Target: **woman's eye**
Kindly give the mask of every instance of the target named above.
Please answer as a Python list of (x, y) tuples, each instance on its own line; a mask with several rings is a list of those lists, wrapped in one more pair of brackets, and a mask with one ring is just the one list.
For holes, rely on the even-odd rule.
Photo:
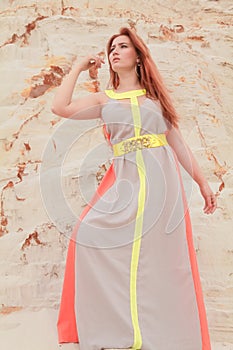
[(122, 46), (121, 44), (121, 48), (127, 48), (127, 45), (123, 44)]

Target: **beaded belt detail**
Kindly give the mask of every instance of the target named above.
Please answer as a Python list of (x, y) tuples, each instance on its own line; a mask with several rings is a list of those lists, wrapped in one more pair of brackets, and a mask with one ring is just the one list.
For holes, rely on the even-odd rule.
[(167, 145), (167, 141), (166, 136), (165, 134), (147, 134), (136, 137), (129, 138), (120, 142), (116, 144), (113, 144), (113, 150), (114, 156), (120, 156), (126, 154), (130, 152), (135, 152), (136, 150), (140, 150), (146, 148), (152, 148)]

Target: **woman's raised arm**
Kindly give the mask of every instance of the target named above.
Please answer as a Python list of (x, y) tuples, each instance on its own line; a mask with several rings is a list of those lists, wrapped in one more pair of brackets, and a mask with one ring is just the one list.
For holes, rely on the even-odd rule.
[(93, 66), (100, 69), (101, 63), (105, 63), (99, 56), (89, 55), (83, 59), (80, 63), (76, 64), (65, 78), (60, 86), (57, 91), (54, 98), (52, 108), (52, 112), (60, 116), (65, 118), (82, 119), (92, 119), (100, 117), (101, 105), (101, 95), (104, 93), (93, 93), (81, 98), (78, 98), (72, 101), (72, 97), (75, 85), (78, 78), (81, 72), (89, 69)]

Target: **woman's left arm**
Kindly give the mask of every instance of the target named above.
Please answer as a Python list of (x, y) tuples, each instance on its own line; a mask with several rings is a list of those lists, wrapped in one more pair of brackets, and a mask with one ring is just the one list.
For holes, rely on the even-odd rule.
[(199, 185), (200, 191), (205, 201), (205, 205), (203, 209), (205, 214), (212, 214), (215, 210), (217, 206), (216, 197), (211, 189), (198, 164), (191, 150), (185, 141), (179, 129), (174, 127), (168, 131), (167, 136), (167, 141), (174, 151), (180, 163), (183, 167), (191, 176), (195, 182)]

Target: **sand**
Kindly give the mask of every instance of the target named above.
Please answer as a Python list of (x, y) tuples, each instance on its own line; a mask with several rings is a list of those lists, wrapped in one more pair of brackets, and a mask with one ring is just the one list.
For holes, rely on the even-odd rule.
[[(97, 0), (93, 1), (21, 0), (1, 0), (0, 5), (0, 65), (1, 69), (0, 92), (0, 198), (0, 281), (0, 343), (3, 350), (57, 350), (56, 320), (62, 286), (67, 248), (72, 227), (109, 166), (110, 152), (106, 144), (98, 121), (67, 121), (51, 113), (52, 102), (56, 89), (75, 61), (90, 52), (100, 52), (104, 50), (108, 38), (122, 26), (133, 26), (147, 43), (171, 93), (174, 103), (181, 117), (180, 128), (218, 198), (218, 208), (213, 216), (203, 215), (203, 201), (196, 185), (184, 175), (193, 228), (194, 240), (205, 301), (213, 350), (233, 350), (233, 241), (232, 237), (233, 217), (233, 166), (232, 162), (233, 136), (233, 98), (233, 8), (231, 0), (161, 1), (113, 1)], [(74, 94), (84, 95), (105, 88), (108, 78), (108, 68), (106, 64), (99, 73), (97, 80), (91, 79), (86, 72), (81, 75)], [(62, 345), (63, 349), (77, 350), (77, 345)]]

